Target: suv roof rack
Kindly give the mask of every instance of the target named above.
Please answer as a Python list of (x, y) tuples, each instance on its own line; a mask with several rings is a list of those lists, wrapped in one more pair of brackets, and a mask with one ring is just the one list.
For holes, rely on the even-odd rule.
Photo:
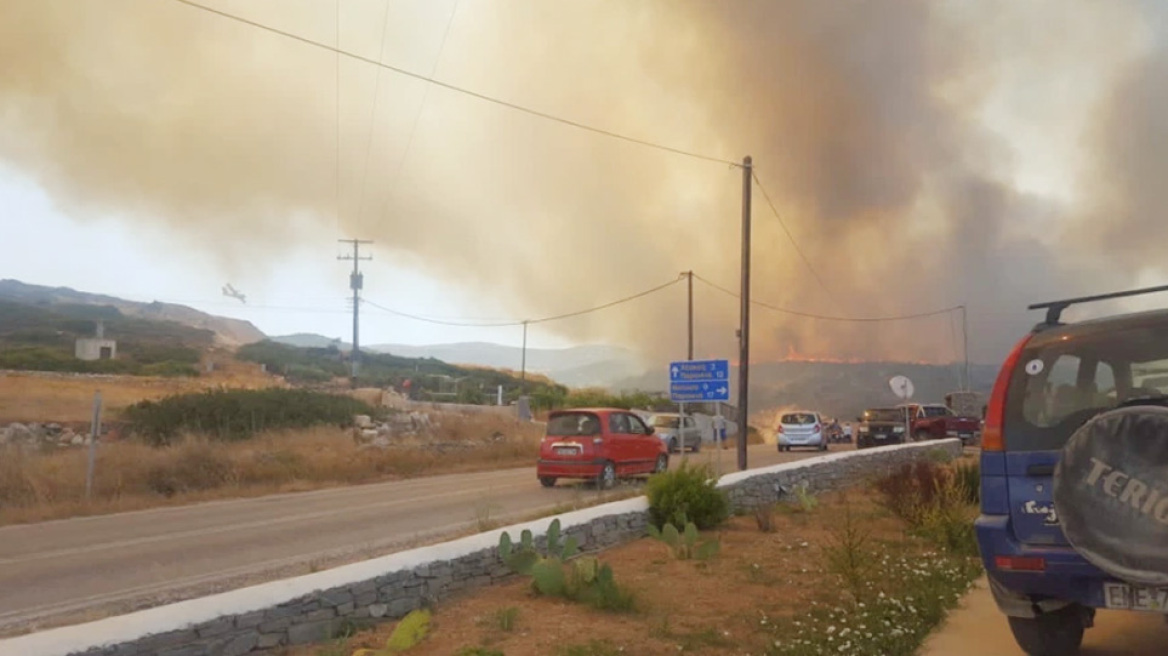
[(1168, 291), (1168, 285), (1143, 288), (1133, 290), (1067, 299), (1033, 304), (1028, 306), (1027, 310), (1047, 309), (1045, 321), (1037, 327), (1039, 329), (1052, 326), (1059, 325), (1062, 312), (1072, 305), (1090, 302), (1135, 296), (1152, 293)]

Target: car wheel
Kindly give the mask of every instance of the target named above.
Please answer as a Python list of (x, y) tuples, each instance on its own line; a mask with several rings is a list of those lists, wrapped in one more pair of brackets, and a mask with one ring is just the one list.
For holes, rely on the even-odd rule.
[(657, 457), (653, 473), (662, 473), (668, 470), (668, 456), (664, 454), (661, 454)]
[(539, 478), (541, 485), (546, 488), (550, 488), (555, 486), (557, 480), (556, 477), (545, 476)]
[(695, 453), (699, 453), (701, 450), (701, 441), (700, 439), (693, 445), (692, 450)]
[(827, 443), (825, 442), (821, 442), (819, 449), (821, 451), (828, 451), (829, 448)]
[(1079, 654), (1085, 628), (1081, 608), (1076, 605), (1071, 605), (1053, 612), (1043, 613), (1034, 618), (1008, 617), (1010, 628), (1019, 647), (1030, 656), (1074, 656)]
[(678, 443), (676, 438), (670, 438), (668, 445), (668, 451), (671, 453), (678, 453)]
[(614, 464), (611, 462), (605, 462), (597, 478), (597, 486), (601, 489), (608, 489), (614, 486), (616, 481), (616, 473)]

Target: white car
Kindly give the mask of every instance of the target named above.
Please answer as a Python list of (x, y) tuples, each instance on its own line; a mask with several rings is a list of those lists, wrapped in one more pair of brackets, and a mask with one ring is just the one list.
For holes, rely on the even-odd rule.
[(702, 431), (697, 425), (693, 416), (688, 415), (684, 417), (684, 425), (679, 425), (682, 421), (681, 415), (674, 413), (658, 413), (653, 415), (649, 422), (650, 426), (654, 428), (656, 434), (666, 445), (669, 453), (678, 453), (687, 448), (694, 452), (700, 451), (702, 444)]
[(775, 428), (777, 445), (780, 452), (789, 451), (794, 447), (809, 447), (824, 451), (828, 449), (825, 423), (822, 416), (818, 412), (810, 411), (791, 411), (780, 414)]

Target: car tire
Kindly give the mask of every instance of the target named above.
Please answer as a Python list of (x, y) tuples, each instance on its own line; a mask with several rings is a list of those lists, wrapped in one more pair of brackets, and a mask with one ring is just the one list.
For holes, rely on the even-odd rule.
[(1073, 604), (1055, 611), (1041, 614), (1034, 618), (1008, 617), (1010, 628), (1019, 647), (1030, 656), (1075, 656), (1079, 654), (1085, 628), (1082, 610), (1078, 605)]
[(699, 453), (701, 450), (701, 441), (700, 439), (693, 445), (692, 450), (695, 453)]
[(668, 445), (668, 449), (669, 453), (678, 453), (678, 443), (676, 438), (670, 438)]
[(662, 473), (668, 470), (668, 456), (665, 454), (661, 454), (657, 457), (654, 468), (653, 473)]
[(556, 477), (547, 476), (539, 477), (538, 479), (543, 487), (548, 488), (554, 487), (557, 481)]
[(610, 461), (606, 461), (597, 477), (597, 487), (602, 490), (612, 488), (616, 482), (616, 474), (615, 465)]

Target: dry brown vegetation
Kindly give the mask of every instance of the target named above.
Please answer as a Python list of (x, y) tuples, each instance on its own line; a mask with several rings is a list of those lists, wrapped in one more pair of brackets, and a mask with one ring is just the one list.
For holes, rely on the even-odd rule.
[(279, 378), (261, 373), (252, 365), (230, 361), (217, 362), (217, 371), (195, 377), (92, 376), (6, 371), (0, 374), (0, 422), (87, 422), (91, 419), (94, 391), (102, 391), (105, 418), (115, 418), (120, 410), (139, 401), (222, 386), (237, 388), (255, 388), (282, 385)]
[(130, 440), (102, 443), (98, 450), (93, 501), (85, 501), (86, 450), (82, 449), (41, 452), (10, 446), (0, 450), (0, 525), (83, 515), (100, 514), (220, 498), (249, 496), (396, 479), (431, 474), (532, 465), (537, 455), (541, 427), (498, 416), (449, 414), (438, 417), (439, 424), (429, 437), (394, 438), (391, 448), (360, 447), (349, 431), (333, 428), (267, 433), (250, 440), (232, 443), (214, 443), (192, 436), (168, 447), (152, 447)]

